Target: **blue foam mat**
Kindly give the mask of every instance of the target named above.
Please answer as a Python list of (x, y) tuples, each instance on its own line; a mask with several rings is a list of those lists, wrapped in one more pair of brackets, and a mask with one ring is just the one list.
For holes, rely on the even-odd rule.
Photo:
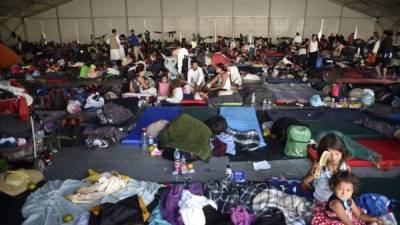
[(221, 107), (220, 110), (220, 115), (224, 117), (227, 121), (229, 127), (240, 131), (256, 130), (260, 138), (260, 143), (258, 147), (262, 147), (266, 146), (257, 117), (255, 109), (251, 107)]

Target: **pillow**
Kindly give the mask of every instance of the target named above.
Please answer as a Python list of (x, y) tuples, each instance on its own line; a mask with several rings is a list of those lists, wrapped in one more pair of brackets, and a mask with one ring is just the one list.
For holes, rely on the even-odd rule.
[(150, 136), (154, 139), (158, 137), (160, 133), (164, 130), (169, 123), (169, 121), (161, 119), (161, 120), (156, 121), (152, 123), (147, 127), (146, 131), (148, 136)]
[(192, 153), (200, 157), (202, 160), (207, 161), (211, 158), (211, 148), (209, 142), (209, 140), (212, 134), (211, 130), (201, 121), (189, 115), (184, 113), (175, 120), (171, 122), (167, 128), (161, 133), (160, 137), (160, 141), (161, 145), (166, 147), (173, 148), (177, 148), (183, 151), (187, 152)]

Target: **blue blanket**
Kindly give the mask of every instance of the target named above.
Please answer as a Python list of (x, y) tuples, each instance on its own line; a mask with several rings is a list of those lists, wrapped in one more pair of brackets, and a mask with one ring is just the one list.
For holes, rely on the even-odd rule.
[(224, 117), (226, 120), (230, 128), (241, 131), (256, 130), (260, 138), (260, 143), (258, 147), (262, 147), (266, 146), (256, 114), (256, 112), (254, 108), (250, 107), (221, 107), (220, 110), (220, 115)]
[(122, 144), (135, 145), (140, 145), (141, 143), (141, 137), (142, 129), (154, 122), (162, 119), (170, 121), (174, 120), (176, 118), (182, 114), (182, 108), (180, 107), (148, 107), (142, 114), (135, 127), (129, 134), (124, 140), (123, 138)]

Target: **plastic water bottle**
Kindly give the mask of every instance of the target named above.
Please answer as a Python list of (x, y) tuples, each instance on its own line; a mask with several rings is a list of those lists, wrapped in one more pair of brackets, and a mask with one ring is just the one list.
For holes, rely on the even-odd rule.
[(186, 159), (184, 155), (182, 155), (181, 160), (180, 167), (182, 175), (186, 175), (188, 172), (187, 166)]
[(141, 137), (142, 143), (141, 147), (143, 152), (146, 153), (147, 153), (148, 143), (147, 137), (146, 128), (143, 128), (142, 131)]
[(229, 164), (226, 166), (225, 177), (227, 180), (231, 180), (232, 178), (232, 172), (233, 174), (232, 170), (232, 166)]
[(268, 107), (267, 103), (267, 99), (264, 99), (263, 102), (262, 106), (262, 110), (265, 111), (267, 110), (267, 105)]
[(272, 101), (269, 99), (268, 98), (267, 105), (267, 110), (271, 110), (272, 108)]
[(153, 140), (152, 136), (148, 136), (148, 144), (149, 146), (154, 144), (154, 138)]
[(251, 106), (254, 107), (256, 106), (256, 96), (254, 92), (252, 93), (251, 102)]
[(181, 160), (181, 156), (179, 150), (180, 149), (175, 149), (174, 154), (174, 169), (175, 169), (174, 171), (175, 175), (178, 175), (180, 170), (181, 163), (180, 158)]

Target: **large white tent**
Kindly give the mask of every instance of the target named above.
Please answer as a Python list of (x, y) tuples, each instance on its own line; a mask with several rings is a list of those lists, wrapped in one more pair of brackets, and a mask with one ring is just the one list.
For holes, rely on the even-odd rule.
[[(40, 35), (45, 34), (47, 41), (66, 42), (77, 40), (88, 43), (91, 34), (98, 36), (109, 33), (111, 28), (116, 28), (119, 33), (127, 34), (129, 29), (135, 29), (137, 33), (149, 30), (153, 39), (172, 39), (165, 32), (176, 31), (174, 38), (185, 37), (190, 39), (193, 33), (200, 33), (203, 37), (216, 34), (231, 37), (236, 37), (241, 33), (245, 35), (271, 37), (292, 36), (297, 32), (308, 38), (313, 33), (318, 33), (321, 27), (321, 21), (324, 20), (323, 34), (340, 33), (346, 36), (357, 29), (358, 36), (362, 38), (369, 38), (374, 30), (392, 29), (396, 32), (399, 28), (399, 21), (400, 2), (395, 0), (343, 0), (339, 1), (321, 0), (160, 0), (78, 0), (69, 1), (61, 0), (56, 1), (44, 0), (22, 0), (18, 1), (0, 1), (0, 39), (6, 42), (10, 39), (12, 30), (24, 40), (35, 41), (40, 40)], [(163, 31), (164, 36), (153, 31)]]

